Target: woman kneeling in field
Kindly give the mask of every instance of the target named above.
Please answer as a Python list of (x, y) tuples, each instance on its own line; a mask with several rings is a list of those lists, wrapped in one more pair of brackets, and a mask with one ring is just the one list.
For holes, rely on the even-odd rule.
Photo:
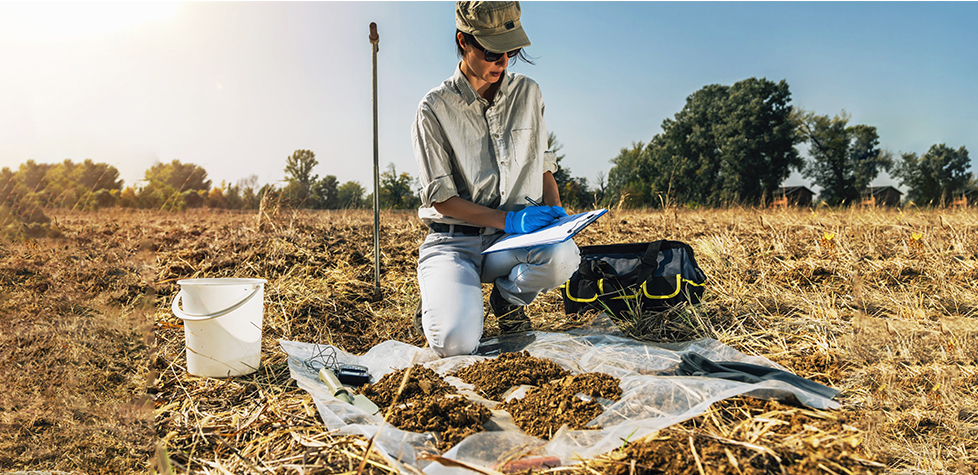
[[(430, 91), (420, 102), (411, 134), (422, 187), (419, 217), (431, 229), (419, 251), (418, 276), (422, 302), (418, 319), (430, 346), (441, 356), (470, 354), (477, 349), (484, 327), (481, 283), (494, 283), (489, 303), (504, 333), (530, 330), (531, 324), (523, 309), (542, 292), (555, 288), (568, 279), (580, 263), (579, 250), (572, 240), (552, 245), (483, 254), (480, 253), (506, 234), (532, 232), (565, 215), (553, 173), (557, 168), (555, 154), (546, 150), (547, 132), (543, 115), (544, 104), (539, 86), (531, 78), (506, 70), (511, 58), (527, 60), (521, 50), (531, 45), (520, 23), (519, 2), (457, 2), (455, 42), (461, 59), (452, 77)], [(526, 206), (542, 200), (542, 206)]]

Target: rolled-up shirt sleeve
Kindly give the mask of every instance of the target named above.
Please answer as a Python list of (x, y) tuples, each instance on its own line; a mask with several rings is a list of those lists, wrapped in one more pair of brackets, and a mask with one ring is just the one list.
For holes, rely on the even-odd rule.
[(433, 203), (442, 202), (458, 194), (456, 186), (452, 177), (452, 152), (444, 131), (437, 117), (427, 101), (427, 96), (419, 106), (412, 130), (412, 138), (415, 157), (418, 163), (421, 188), (420, 197), (423, 207), (430, 207)]
[(559, 168), (556, 159), (556, 152), (548, 150), (543, 152), (544, 162), (544, 172), (550, 171), (552, 173), (556, 173)]

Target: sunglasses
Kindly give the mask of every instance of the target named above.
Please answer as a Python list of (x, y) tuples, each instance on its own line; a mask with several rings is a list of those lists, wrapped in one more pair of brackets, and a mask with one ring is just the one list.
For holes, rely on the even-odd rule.
[(488, 62), (493, 63), (501, 59), (504, 54), (508, 57), (511, 58), (515, 57), (521, 50), (521, 48), (504, 53), (497, 53), (489, 51), (480, 45), (477, 41), (473, 40), (471, 43), (476, 49), (481, 50), (484, 54), (485, 61)]

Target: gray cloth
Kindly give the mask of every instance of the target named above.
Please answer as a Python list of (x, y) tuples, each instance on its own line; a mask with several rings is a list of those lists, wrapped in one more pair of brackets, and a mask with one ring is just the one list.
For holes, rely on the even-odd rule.
[(696, 353), (681, 354), (681, 363), (674, 374), (684, 376), (698, 376), (724, 379), (749, 383), (758, 383), (768, 380), (778, 380), (808, 391), (828, 399), (832, 399), (839, 394), (838, 390), (798, 376), (783, 370), (747, 363), (734, 361), (713, 361)]

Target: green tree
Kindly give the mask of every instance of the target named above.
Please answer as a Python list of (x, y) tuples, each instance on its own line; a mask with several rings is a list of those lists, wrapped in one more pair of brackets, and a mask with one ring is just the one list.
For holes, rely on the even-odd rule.
[(773, 195), (792, 169), (800, 169), (805, 164), (794, 146), (797, 142), (794, 123), (791, 119), (790, 93), (788, 85), (784, 80), (777, 83), (764, 79), (751, 78), (736, 83), (730, 87), (721, 113), (722, 119), (715, 134), (721, 162), (719, 179), (720, 185), (720, 199), (726, 202), (733, 201), (749, 203), (757, 203)]
[(631, 148), (622, 148), (617, 156), (611, 160), (613, 166), (608, 174), (608, 185), (609, 192), (606, 196), (605, 206), (612, 206), (620, 203), (626, 206), (639, 206), (652, 202), (650, 176), (652, 166), (646, 145), (641, 142), (633, 142)]
[(85, 159), (82, 163), (75, 167), (71, 172), (70, 176), (73, 181), (85, 189), (94, 192), (101, 190), (122, 190), (124, 181), (120, 179), (120, 173), (115, 167), (105, 163), (96, 163), (89, 159)]
[(284, 199), (288, 201), (291, 205), (312, 208), (319, 208), (318, 204), (312, 188), (318, 180), (318, 176), (311, 173), (313, 168), (319, 164), (312, 151), (299, 149), (289, 156), (284, 170), (289, 183), (282, 191)]
[(286, 179), (291, 182), (298, 182), (304, 189), (309, 190), (314, 182), (317, 181), (318, 176), (312, 174), (312, 169), (319, 164), (312, 151), (299, 149), (294, 152), (291, 156), (287, 157), (287, 163), (285, 169)]
[(35, 191), (42, 189), (42, 181), (52, 165), (46, 164), (39, 164), (29, 158), (25, 163), (21, 164), (18, 170), (18, 181), (24, 185), (28, 190)]
[(289, 181), (284, 187), (280, 189), (282, 202), (293, 208), (315, 208), (315, 204), (311, 202), (311, 197), (310, 190), (297, 181)]
[(881, 170), (889, 170), (893, 164), (890, 152), (880, 149), (876, 128), (868, 125), (847, 126), (850, 116), (844, 112), (831, 119), (827, 116), (799, 110), (795, 116), (801, 140), (809, 144), (809, 153), (811, 160), (803, 170), (803, 175), (812, 179), (813, 183), (821, 187), (820, 198), (830, 205), (837, 205), (845, 202), (852, 203), (857, 201)]
[(580, 209), (592, 206), (595, 198), (589, 188), (587, 179), (582, 177), (572, 177), (559, 190), (563, 207), (570, 209)]
[(645, 149), (625, 149), (611, 162), (615, 164), (608, 176), (609, 199), (617, 200), (627, 197), (626, 204), (645, 206), (659, 205), (666, 196), (680, 203), (720, 204), (733, 202), (756, 203), (772, 195), (792, 169), (800, 169), (804, 164), (794, 147), (797, 140), (791, 118), (790, 93), (788, 85), (784, 80), (776, 83), (765, 79), (750, 78), (728, 86), (714, 84), (706, 86), (689, 96), (683, 109), (672, 118), (663, 121), (661, 133), (655, 136)]
[(190, 207), (202, 206), (205, 201), (204, 197), (209, 190), (212, 182), (207, 179), (207, 172), (200, 166), (190, 163), (181, 163), (178, 159), (166, 164), (158, 162), (145, 172), (144, 177), (147, 184), (137, 195), (137, 205), (141, 208), (158, 208), (170, 211), (180, 211)]
[(958, 194), (964, 193), (973, 177), (972, 173), (966, 171), (971, 166), (967, 149), (963, 146), (956, 150), (942, 143), (932, 145), (926, 153), (918, 158), (915, 153), (902, 153), (901, 160), (894, 169), (894, 176), (900, 180), (902, 185), (909, 188), (908, 199), (920, 204), (928, 203), (942, 205)]
[(72, 207), (87, 190), (77, 184), (71, 176), (77, 167), (69, 158), (60, 163), (45, 166), (45, 171), (43, 177), (33, 189), (40, 204), (46, 207)]
[(223, 194), (226, 205), (230, 209), (257, 209), (259, 206), (258, 186), (258, 175), (250, 175), (249, 177), (239, 180), (233, 185), (228, 185)]
[(16, 183), (14, 179), (17, 174), (8, 167), (3, 167), (0, 171), (0, 204), (6, 201), (13, 190)]
[(854, 166), (853, 175), (856, 188), (862, 191), (870, 186), (881, 170), (891, 171), (894, 162), (891, 152), (879, 148), (879, 140), (876, 127), (865, 125), (856, 125), (851, 127), (853, 140), (850, 146), (850, 156)]
[(60, 174), (62, 179), (51, 178), (51, 184), (61, 182), (60, 191), (52, 189), (52, 195), (59, 194), (62, 198), (61, 206), (73, 204), (73, 209), (88, 210), (93, 210), (114, 205), (116, 201), (116, 195), (111, 194), (112, 191), (121, 192), (123, 182), (119, 177), (119, 171), (114, 167), (105, 163), (95, 163), (90, 159), (86, 159), (81, 163), (77, 165), (68, 160), (50, 170), (48, 176)]
[(207, 179), (207, 172), (201, 167), (192, 163), (181, 163), (178, 159), (166, 164), (158, 162), (145, 172), (144, 177), (150, 186), (161, 189), (167, 187), (180, 192), (189, 190), (200, 191), (209, 191), (212, 182)]
[(380, 204), (382, 208), (403, 209), (409, 209), (417, 207), (420, 203), (420, 199), (413, 188), (416, 180), (407, 172), (398, 174), (393, 163), (389, 163), (387, 170), (380, 175)]
[(34, 206), (85, 209), (95, 209), (114, 204), (116, 196), (110, 195), (112, 191), (118, 192), (122, 187), (122, 182), (119, 178), (119, 173), (116, 168), (104, 163), (96, 163), (89, 159), (77, 164), (66, 158), (63, 162), (55, 164), (38, 164), (32, 159), (21, 165), (15, 173), (7, 170), (11, 175), (6, 184), (5, 201), (15, 199)]
[(337, 193), (337, 200), (340, 208), (351, 209), (357, 209), (365, 206), (364, 197), (366, 191), (360, 183), (355, 181), (349, 181), (339, 186)]
[(325, 177), (313, 183), (311, 193), (314, 198), (315, 207), (319, 209), (335, 209), (339, 207), (338, 192), (338, 179), (333, 175), (326, 175)]

